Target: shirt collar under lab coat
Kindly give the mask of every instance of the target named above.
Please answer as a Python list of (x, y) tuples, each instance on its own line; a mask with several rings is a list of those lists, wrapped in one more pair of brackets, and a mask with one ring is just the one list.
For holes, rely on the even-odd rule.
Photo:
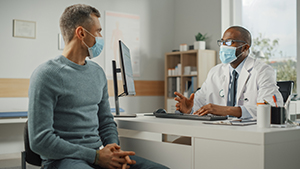
[(233, 69), (234, 70), (238, 73), (239, 76), (240, 74), (242, 69), (245, 62), (246, 58), (237, 66), (238, 67), (234, 69), (229, 63), (230, 67), (229, 65), (230, 77), (234, 76), (232, 74)]

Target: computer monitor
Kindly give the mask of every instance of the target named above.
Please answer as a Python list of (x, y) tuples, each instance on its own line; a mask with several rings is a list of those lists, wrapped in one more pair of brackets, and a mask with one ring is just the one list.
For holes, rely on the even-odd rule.
[[(130, 51), (128, 47), (120, 40), (119, 39), (120, 58), (120, 62), (121, 68), (117, 68), (115, 59), (112, 61), (113, 75), (114, 87), (115, 107), (116, 113), (114, 114), (113, 112), (114, 117), (136, 117), (136, 115), (134, 114), (120, 114), (119, 109), (119, 97), (130, 95), (136, 95), (135, 90), (133, 76), (132, 66), (131, 62)], [(123, 84), (124, 93), (123, 91), (119, 96), (118, 91), (117, 73), (121, 73)]]
[(134, 84), (132, 66), (131, 61), (130, 52), (129, 48), (120, 40), (119, 39), (120, 57), (120, 62), (122, 79), (123, 83), (124, 93), (126, 95), (135, 95), (135, 88)]

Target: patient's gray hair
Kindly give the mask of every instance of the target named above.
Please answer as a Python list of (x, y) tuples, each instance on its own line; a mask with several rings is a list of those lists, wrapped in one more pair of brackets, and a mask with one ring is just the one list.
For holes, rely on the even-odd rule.
[(81, 26), (88, 30), (89, 30), (93, 23), (92, 16), (91, 17), (92, 14), (98, 17), (99, 19), (100, 15), (99, 11), (95, 8), (87, 5), (81, 4), (76, 4), (66, 8), (62, 15), (60, 19), (60, 27), (62, 35), (66, 44), (70, 42), (74, 36), (75, 30), (78, 26)]

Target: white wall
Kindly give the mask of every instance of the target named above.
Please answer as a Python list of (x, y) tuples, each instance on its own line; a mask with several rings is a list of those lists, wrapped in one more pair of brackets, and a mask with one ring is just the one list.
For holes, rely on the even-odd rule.
[[(102, 15), (100, 21), (103, 27), (105, 26), (104, 19), (104, 14), (105, 10), (140, 15), (141, 62), (140, 63), (141, 76), (134, 79), (137, 80), (164, 80), (164, 54), (178, 48), (181, 43), (193, 44), (195, 35), (199, 32), (208, 34), (207, 49), (219, 50), (215, 41), (221, 37), (221, 0), (162, 0), (84, 0), (79, 1), (75, 0), (66, 0), (62, 1), (58, 0), (45, 1), (33, 0), (0, 0), (0, 18), (1, 28), (0, 35), (1, 39), (0, 44), (1, 53), (0, 70), (0, 78), (29, 78), (33, 70), (40, 64), (59, 55), (62, 51), (58, 50), (59, 19), (64, 9), (68, 6), (77, 3), (84, 3), (94, 6), (99, 9)], [(120, 106), (129, 112), (151, 112), (157, 108), (164, 107), (162, 96), (155, 96), (151, 97), (138, 97), (122, 98), (120, 102)], [(27, 20), (36, 22), (36, 39), (17, 38), (12, 37), (13, 19)], [(17, 109), (27, 109), (27, 98), (0, 98), (0, 110)], [(105, 68), (104, 61), (105, 57), (104, 52), (97, 58), (93, 60)], [(133, 104), (135, 99), (140, 100), (139, 108), (134, 108)], [(113, 108), (114, 102), (110, 102)]]
[(219, 48), (216, 41), (221, 38), (221, 0), (175, 0), (175, 32), (173, 49), (179, 49), (179, 46), (182, 42), (192, 46), (195, 40), (195, 35), (199, 32), (203, 34), (207, 33), (209, 38), (206, 42), (206, 48), (209, 49), (219, 51)]
[[(104, 10), (140, 15), (141, 65), (141, 76), (134, 79), (137, 80), (164, 80), (164, 54), (174, 49), (178, 49), (179, 44), (184, 43), (192, 45), (194, 41), (194, 35), (199, 32), (208, 34), (210, 38), (207, 43), (207, 48), (215, 50), (219, 49), (215, 41), (221, 37), (221, 0), (111, 0), (62, 0), (41, 1), (39, 0), (0, 0), (0, 23), (1, 28), (0, 35), (0, 47), (1, 51), (0, 58), (0, 78), (29, 78), (33, 70), (40, 64), (59, 55), (62, 51), (58, 50), (59, 19), (64, 9), (68, 6), (77, 3), (82, 3), (91, 5), (99, 9), (102, 15), (100, 21), (104, 29)], [(1, 124), (0, 139), (1, 150), (0, 154), (19, 153), (23, 148), (22, 144), (23, 140), (20, 134), (23, 129), (23, 125), (10, 124), (6, 125)], [(131, 113), (146, 112), (151, 112), (158, 108), (164, 107), (164, 101), (163, 96), (154, 96), (152, 97), (128, 97), (120, 98), (120, 107)], [(35, 21), (37, 24), (36, 39), (12, 38), (13, 19)], [(7, 110), (26, 110), (28, 102), (27, 98), (0, 98), (0, 111)], [(104, 52), (94, 60), (104, 68)], [(112, 97), (110, 99), (111, 106), (114, 107), (114, 101)], [(19, 131), (17, 132), (11, 132), (11, 129)], [(7, 126), (10, 130), (4, 130)]]
[[(157, 0), (89, 0), (82, 1), (72, 0), (53, 0), (49, 1), (31, 0), (0, 0), (0, 18), (1, 28), (0, 35), (1, 39), (0, 44), (1, 53), (0, 70), (0, 78), (29, 78), (34, 69), (40, 64), (61, 54), (62, 51), (58, 50), (58, 34), (60, 33), (59, 22), (59, 18), (66, 7), (78, 3), (82, 3), (91, 5), (97, 8), (101, 14), (100, 22), (103, 28), (105, 28), (104, 17), (105, 10), (132, 14), (140, 16), (140, 37), (141, 57), (140, 64), (141, 76), (134, 79), (137, 80), (164, 80), (164, 53), (171, 51), (173, 43), (174, 27), (174, 2), (170, 0), (161, 1)], [(163, 96), (154, 96), (152, 97), (132, 97), (120, 99), (120, 106), (128, 112), (152, 112), (153, 110), (164, 106)], [(17, 38), (12, 37), (13, 19), (27, 20), (36, 22), (36, 39)], [(17, 110), (22, 109), (27, 109), (27, 98), (0, 98), (0, 110), (4, 110), (13, 109)], [(100, 56), (93, 60), (105, 68), (104, 61), (105, 51)], [(135, 100), (139, 100), (139, 105), (135, 106)], [(114, 102), (111, 102), (111, 106), (114, 107)], [(105, 37), (105, 31), (104, 29), (103, 34)]]

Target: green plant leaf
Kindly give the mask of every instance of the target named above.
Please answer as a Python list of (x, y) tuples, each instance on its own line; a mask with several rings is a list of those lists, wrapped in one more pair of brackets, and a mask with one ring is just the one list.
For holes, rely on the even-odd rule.
[(203, 41), (207, 39), (207, 34), (204, 34), (204, 35), (199, 32), (196, 36), (195, 34), (195, 37), (196, 41)]

